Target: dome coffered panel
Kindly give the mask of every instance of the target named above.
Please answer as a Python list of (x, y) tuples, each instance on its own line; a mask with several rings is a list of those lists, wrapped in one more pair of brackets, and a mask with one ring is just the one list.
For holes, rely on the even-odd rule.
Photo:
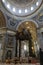
[(36, 0), (7, 0), (12, 4), (13, 4), (18, 7), (26, 7), (31, 4), (36, 2), (38, 0), (34, 1)]
[(11, 14), (15, 15), (13, 16), (22, 17), (26, 17), (31, 15), (35, 13), (33, 12), (35, 12), (40, 8), (42, 4), (42, 0), (2, 0), (3, 3), (5, 7), (10, 13)]

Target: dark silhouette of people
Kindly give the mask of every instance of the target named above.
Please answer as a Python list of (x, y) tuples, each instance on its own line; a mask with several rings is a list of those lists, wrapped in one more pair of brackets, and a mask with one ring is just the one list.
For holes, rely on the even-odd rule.
[(40, 49), (40, 65), (43, 65), (43, 52), (41, 48)]

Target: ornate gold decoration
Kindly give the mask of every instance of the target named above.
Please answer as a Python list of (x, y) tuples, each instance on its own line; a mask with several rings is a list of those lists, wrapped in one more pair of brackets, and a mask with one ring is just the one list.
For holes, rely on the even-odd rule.
[[(21, 32), (23, 28), (24, 28), (30, 31), (30, 32), (32, 36), (34, 42), (37, 38), (37, 36), (36, 27), (34, 23), (30, 21), (31, 22), (26, 21), (26, 22), (21, 24), (18, 28), (18, 31)], [(28, 24), (25, 23), (28, 22)]]

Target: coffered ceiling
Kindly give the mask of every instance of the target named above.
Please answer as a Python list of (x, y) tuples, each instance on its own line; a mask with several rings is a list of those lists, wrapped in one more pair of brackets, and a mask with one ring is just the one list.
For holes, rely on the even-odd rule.
[(10, 2), (12, 4), (16, 5), (18, 7), (26, 7), (38, 1), (36, 0), (8, 0), (8, 2)]
[(2, 0), (2, 4), (3, 3), (5, 8), (12, 14), (15, 16), (20, 17), (25, 17), (29, 16), (33, 14), (40, 8), (42, 4), (42, 0)]

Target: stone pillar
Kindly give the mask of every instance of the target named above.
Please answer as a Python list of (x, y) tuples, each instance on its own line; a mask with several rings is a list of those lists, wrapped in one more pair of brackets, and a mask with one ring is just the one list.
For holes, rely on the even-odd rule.
[(18, 41), (17, 45), (18, 43), (17, 50), (17, 57), (19, 57), (19, 39)]
[(21, 40), (19, 40), (19, 59), (21, 56)]
[(3, 40), (4, 38), (1, 34), (0, 41), (0, 61), (2, 61), (2, 59), (3, 49), (2, 45), (3, 47)]
[(3, 48), (2, 60), (3, 61), (5, 61), (5, 57), (6, 53), (5, 51), (6, 45), (7, 40), (6, 42), (6, 34), (4, 34), (3, 39), (2, 50)]
[(14, 36), (13, 42), (13, 46), (12, 55), (13, 60), (15, 56), (16, 44), (16, 37)]
[(15, 53), (15, 57), (17, 57), (17, 46), (18, 46), (17, 42), (18, 42), (16, 38), (16, 42)]

